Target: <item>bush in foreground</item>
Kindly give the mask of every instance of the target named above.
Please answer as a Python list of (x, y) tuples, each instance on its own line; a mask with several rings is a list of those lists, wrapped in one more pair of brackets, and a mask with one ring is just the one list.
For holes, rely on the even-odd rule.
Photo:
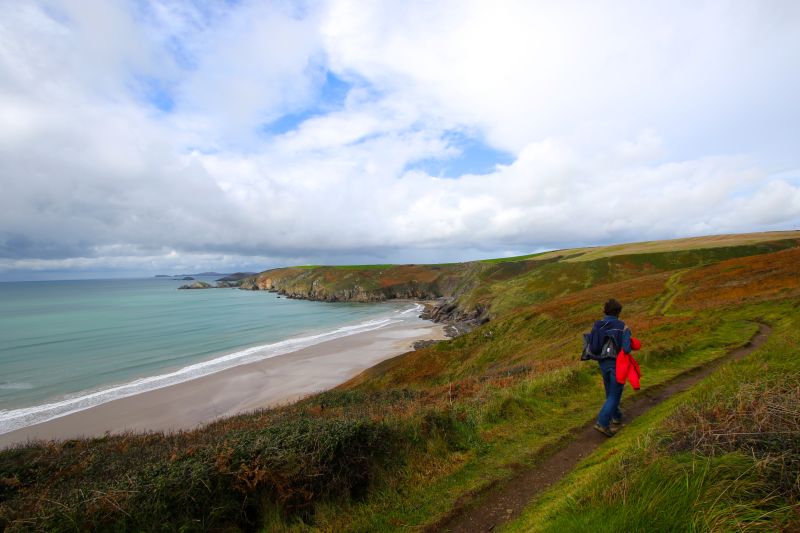
[(365, 492), (377, 467), (386, 462), (397, 439), (396, 431), (384, 423), (363, 419), (328, 419), (303, 416), (258, 428), (233, 430), (227, 433), (210, 430), (172, 435), (129, 435), (24, 447), (0, 453), (0, 526), (5, 530), (160, 530), (255, 529), (266, 506), (277, 507), (288, 516), (309, 516), (316, 501), (357, 498)]

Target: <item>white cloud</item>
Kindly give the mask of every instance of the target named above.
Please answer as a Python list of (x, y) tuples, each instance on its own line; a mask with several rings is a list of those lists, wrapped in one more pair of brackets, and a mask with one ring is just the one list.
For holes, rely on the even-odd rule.
[[(800, 133), (800, 70), (800, 12), (794, 3), (736, 5), (721, 1), (658, 7), (639, 3), (505, 2), (413, 2), (393, 4), (335, 1), (301, 7), (287, 3), (245, 2), (232, 6), (153, 1), (146, 3), (25, 2), (0, 4), (0, 225), (0, 270), (35, 268), (141, 268), (193, 261), (240, 261), (284, 257), (318, 262), (348, 258), (452, 259), (568, 245), (798, 226), (800, 222), (800, 176), (795, 143)], [(464, 151), (453, 132), (510, 153), (512, 161), (487, 174), (468, 174), (450, 180), (428, 175), (418, 162), (456, 157)], [(283, 134), (264, 134), (263, 125), (286, 114), (311, 110), (306, 120)], [(339, 103), (321, 102), (327, 71), (350, 83), (350, 91)]]
[(228, 148), (249, 139), (260, 126), (309, 103), (324, 74), (323, 56), (318, 41), (316, 17), (312, 15), (300, 18), (287, 3), (250, 3), (225, 18), (224, 23), (205, 30), (191, 39), (197, 65), (177, 89), (178, 109), (199, 143), (207, 143), (212, 139)]

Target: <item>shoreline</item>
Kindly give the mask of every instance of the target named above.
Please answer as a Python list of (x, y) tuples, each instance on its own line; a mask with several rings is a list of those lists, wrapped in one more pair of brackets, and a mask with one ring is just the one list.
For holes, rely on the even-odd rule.
[(412, 322), (403, 322), (322, 342), (292, 352), (251, 363), (247, 363), (197, 378), (114, 400), (0, 435), (0, 449), (35, 440), (65, 439), (102, 436), (107, 433), (187, 430), (236, 414), (293, 402), (312, 394), (333, 388), (379, 362), (412, 350), (414, 341), (431, 339), (445, 340), (444, 325), (421, 319)]

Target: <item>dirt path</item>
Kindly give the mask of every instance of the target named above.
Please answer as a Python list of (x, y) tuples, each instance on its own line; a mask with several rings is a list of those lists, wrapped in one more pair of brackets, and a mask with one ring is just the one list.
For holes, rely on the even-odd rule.
[(652, 313), (656, 315), (661, 315), (665, 314), (675, 299), (681, 291), (680, 281), (681, 277), (690, 269), (683, 269), (672, 274), (668, 279), (665, 285), (665, 292), (657, 301), (653, 310)]
[[(469, 501), (457, 506), (450, 515), (427, 529), (428, 532), (447, 532), (472, 533), (493, 531), (497, 526), (517, 518), (534, 497), (548, 488), (576, 466), (578, 462), (590, 454), (608, 438), (593, 429), (594, 420), (573, 432), (568, 444), (560, 449), (555, 447), (543, 454), (545, 458), (534, 466), (527, 467), (500, 485), (492, 485), (481, 494), (472, 496)], [(771, 332), (770, 326), (759, 323), (759, 330), (745, 346), (734, 350), (710, 363), (687, 371), (667, 382), (643, 393), (628, 402), (622, 402), (627, 423), (646, 412), (651, 408), (676, 394), (686, 391), (711, 373), (723, 363), (740, 359), (748, 355), (764, 343)]]

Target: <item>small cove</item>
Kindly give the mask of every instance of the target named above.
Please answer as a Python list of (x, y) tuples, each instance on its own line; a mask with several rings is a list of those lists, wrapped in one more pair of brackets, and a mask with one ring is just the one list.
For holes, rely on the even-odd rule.
[(213, 373), (230, 367), (287, 353), (319, 342), (377, 328), (400, 321), (416, 319), (415, 305), (408, 302), (373, 304), (312, 302), (279, 298), (273, 293), (232, 289), (176, 290), (184, 281), (160, 278), (156, 279), (103, 280), (0, 283), (0, 433), (118, 398)]

